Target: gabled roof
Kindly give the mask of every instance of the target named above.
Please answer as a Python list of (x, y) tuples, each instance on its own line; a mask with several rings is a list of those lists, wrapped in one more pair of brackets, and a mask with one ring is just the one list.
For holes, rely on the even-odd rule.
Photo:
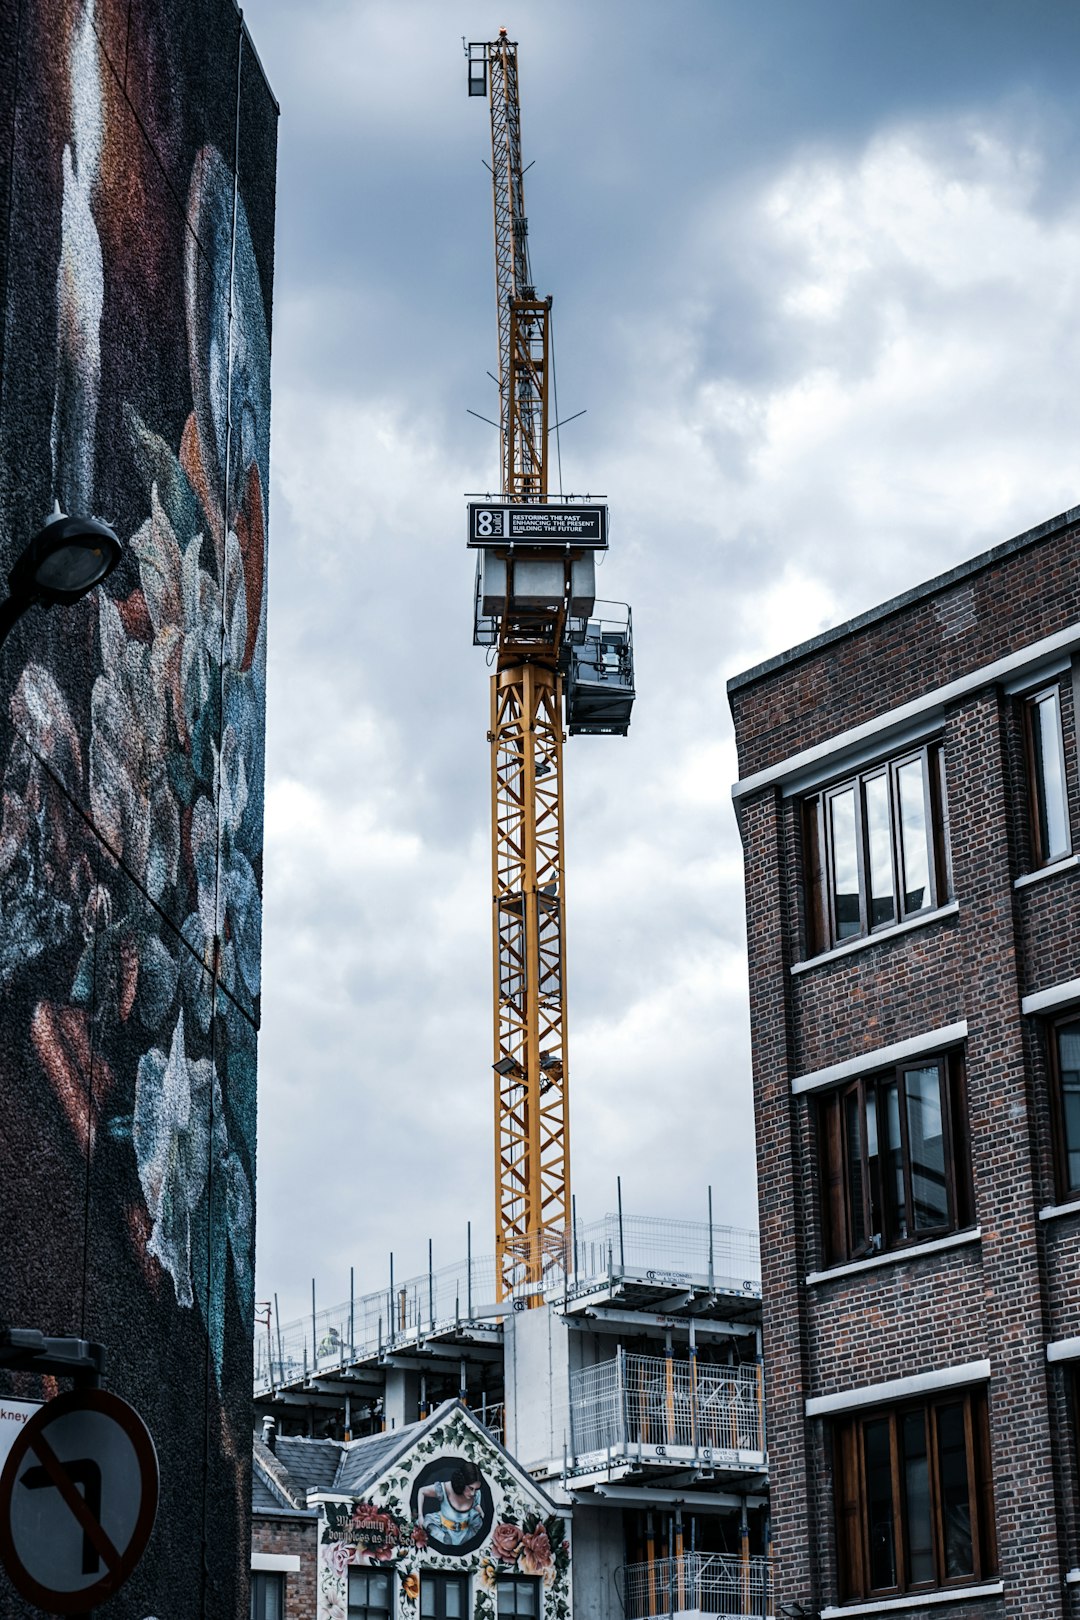
[[(281, 1457), (256, 1436), (253, 1441), (252, 1507), (253, 1513), (308, 1513), (306, 1490), (294, 1477), (287, 1463), (287, 1457)], [(286, 1439), (285, 1443), (287, 1450), (289, 1443)]]
[(397, 1429), (347, 1442), (280, 1436), (272, 1453), (257, 1437), (254, 1441), (253, 1511), (276, 1511), (267, 1502), (295, 1511), (307, 1509), (309, 1493), (362, 1497), (396, 1461), (427, 1435), (445, 1424), (457, 1412), (466, 1418), (486, 1444), (501, 1454), (524, 1486), (554, 1508), (546, 1493), (457, 1398), (446, 1401), (424, 1419)]

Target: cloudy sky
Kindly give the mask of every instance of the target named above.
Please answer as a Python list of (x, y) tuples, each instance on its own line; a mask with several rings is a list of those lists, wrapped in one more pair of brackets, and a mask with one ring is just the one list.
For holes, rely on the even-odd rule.
[(520, 45), (527, 207), (536, 286), (553, 296), (560, 412), (588, 411), (561, 436), (565, 487), (608, 494), (612, 540), (599, 588), (634, 608), (638, 701), (628, 739), (575, 738), (566, 756), (573, 1184), (583, 1221), (613, 1209), (617, 1174), (631, 1212), (703, 1218), (711, 1182), (718, 1221), (752, 1226), (755, 1192), (740, 846), (728, 791), (736, 773), (725, 682), (730, 675), (1076, 503), (1080, 495), (1080, 130), (1075, 84), (1080, 11), (1060, 0), (521, 0), (496, 7), (429, 0), (246, 0), (245, 14), (281, 106), (274, 343), (267, 822), (257, 1295), (279, 1294), (283, 1320), (309, 1308), (312, 1275), (322, 1304), (384, 1285), (391, 1248), (399, 1277), (462, 1257), (470, 1218), (477, 1253), (493, 1249), (487, 670), (471, 639), (472, 561), (464, 549), (464, 492), (497, 484), (497, 435), (466, 412), (498, 415), (487, 106), (467, 97), (461, 39), (491, 39), (504, 24)]

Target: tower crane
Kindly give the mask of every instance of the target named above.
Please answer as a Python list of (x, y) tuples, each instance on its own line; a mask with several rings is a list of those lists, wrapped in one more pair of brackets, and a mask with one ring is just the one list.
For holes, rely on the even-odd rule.
[(469, 95), (486, 96), (490, 107), (500, 403), (500, 492), (470, 499), (468, 543), (477, 553), (474, 641), (493, 652), (489, 740), (491, 751), (496, 1253), (498, 1296), (537, 1304), (549, 1268), (565, 1264), (570, 1221), (569, 1072), (566, 1011), (565, 864), (563, 825), (563, 718), (570, 733), (626, 734), (634, 696), (630, 610), (614, 603), (598, 618), (595, 594), (595, 556), (607, 547), (607, 506), (589, 497), (549, 495), (548, 436), (557, 429), (548, 403), (554, 398), (551, 297), (538, 297), (532, 276), (524, 198), (517, 46), (502, 29), (496, 40), (467, 45)]

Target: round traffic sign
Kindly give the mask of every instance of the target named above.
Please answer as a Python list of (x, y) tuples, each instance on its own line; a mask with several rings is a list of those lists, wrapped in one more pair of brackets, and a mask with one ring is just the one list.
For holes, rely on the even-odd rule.
[(0, 1475), (0, 1561), (18, 1592), (44, 1610), (58, 1614), (81, 1613), (118, 1590), (134, 1570), (148, 1542), (156, 1514), (159, 1479), (157, 1456), (151, 1436), (136, 1410), (112, 1392), (93, 1389), (68, 1393), (48, 1402), (22, 1427)]

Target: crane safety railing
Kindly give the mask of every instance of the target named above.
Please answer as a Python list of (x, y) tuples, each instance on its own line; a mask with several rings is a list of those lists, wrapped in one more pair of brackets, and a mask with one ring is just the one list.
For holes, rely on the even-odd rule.
[(761, 1365), (753, 1362), (730, 1367), (699, 1363), (697, 1358), (681, 1359), (634, 1354), (620, 1350), (615, 1357), (572, 1373), (570, 1440), (574, 1460), (623, 1453), (638, 1446), (765, 1453), (764, 1393)]
[[(275, 1310), (264, 1308), (254, 1338), (254, 1393), (266, 1393), (450, 1330), (461, 1323), (495, 1319), (512, 1308), (509, 1301), (498, 1307), (495, 1256), (470, 1256), (463, 1260), (396, 1281), (392, 1271), (385, 1287), (316, 1308), (303, 1317), (280, 1323)], [(692, 1281), (756, 1298), (760, 1291), (760, 1258), (757, 1232), (748, 1229), (655, 1217), (610, 1214), (593, 1223), (574, 1223), (567, 1233), (544, 1232), (540, 1262), (534, 1269), (546, 1298), (572, 1300), (630, 1277), (660, 1288), (680, 1288)]]
[(771, 1559), (763, 1557), (742, 1558), (736, 1555), (691, 1553), (622, 1567), (615, 1577), (626, 1620), (648, 1620), (652, 1617), (697, 1614), (725, 1617), (756, 1617), (760, 1620), (773, 1620), (774, 1606)]

